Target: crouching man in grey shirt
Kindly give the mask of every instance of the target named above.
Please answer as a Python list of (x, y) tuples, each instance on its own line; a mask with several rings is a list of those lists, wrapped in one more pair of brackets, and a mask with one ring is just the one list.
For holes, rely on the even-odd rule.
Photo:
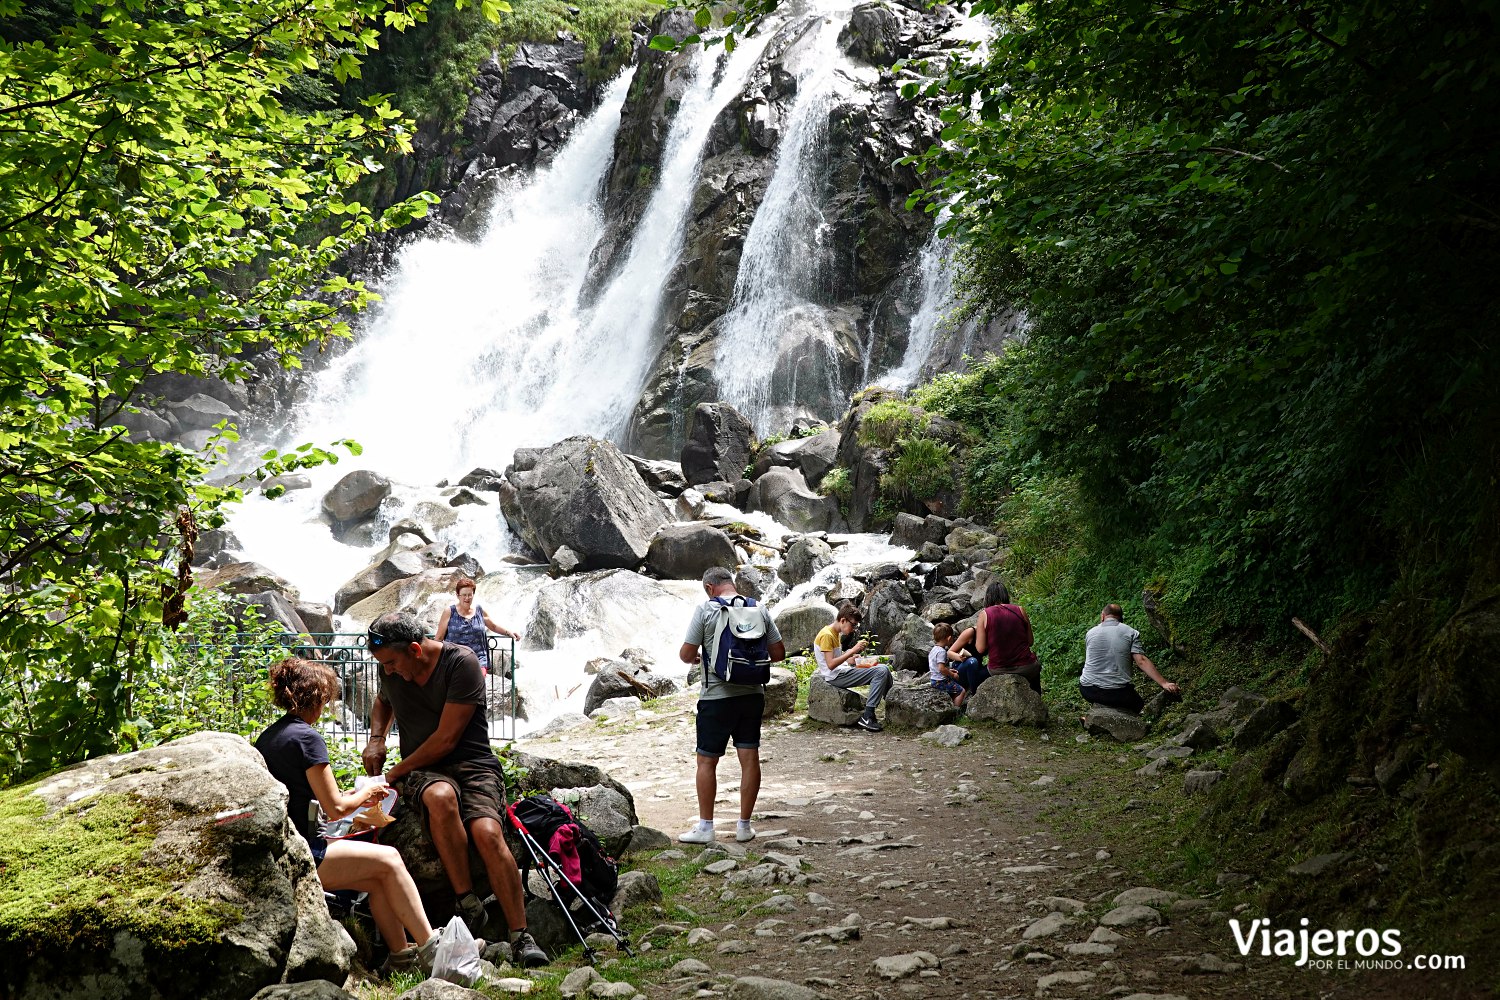
[(1174, 694), (1179, 692), (1178, 685), (1164, 679), (1153, 663), (1145, 654), (1138, 631), (1123, 623), (1123, 610), (1119, 604), (1110, 603), (1102, 610), (1099, 623), (1087, 632), (1085, 664), (1080, 679), (1080, 690), (1084, 698), (1091, 703), (1139, 713), (1144, 705), (1143, 699), (1131, 684), (1131, 665), (1132, 661), (1165, 691)]

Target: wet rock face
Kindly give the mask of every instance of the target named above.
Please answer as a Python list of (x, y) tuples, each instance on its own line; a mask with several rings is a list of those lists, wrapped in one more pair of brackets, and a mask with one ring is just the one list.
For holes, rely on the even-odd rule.
[(698, 485), (715, 481), (733, 482), (742, 478), (749, 461), (751, 446), (751, 427), (746, 418), (731, 406), (721, 403), (702, 403), (694, 409), (690, 436), (681, 453), (682, 471), (688, 485)]

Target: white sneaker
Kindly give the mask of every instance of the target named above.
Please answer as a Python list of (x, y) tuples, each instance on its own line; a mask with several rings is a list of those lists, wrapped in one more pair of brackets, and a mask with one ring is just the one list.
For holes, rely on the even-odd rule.
[(757, 835), (754, 827), (737, 827), (735, 835), (735, 840), (742, 843), (752, 841)]
[(714, 842), (714, 833), (712, 828), (703, 829), (696, 825), (688, 830), (678, 835), (677, 840), (682, 843), (699, 844), (708, 844)]

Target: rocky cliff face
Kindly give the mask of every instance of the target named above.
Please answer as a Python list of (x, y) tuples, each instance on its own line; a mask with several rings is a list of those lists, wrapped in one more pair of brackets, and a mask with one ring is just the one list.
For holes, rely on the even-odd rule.
[[(796, 416), (837, 417), (850, 390), (901, 360), (909, 318), (916, 308), (914, 271), (919, 251), (931, 232), (930, 215), (905, 209), (906, 197), (919, 186), (915, 174), (895, 161), (928, 146), (940, 126), (929, 109), (899, 96), (900, 81), (885, 66), (896, 59), (935, 56), (954, 44), (942, 36), (957, 18), (950, 10), (868, 4), (860, 6), (839, 35), (841, 85), (816, 126), (816, 148), (806, 149), (802, 195), (815, 204), (822, 223), (804, 238), (819, 242), (815, 292), (789, 326), (803, 328), (783, 337), (774, 357), (736, 358), (733, 363), (770, 367), (769, 397), (777, 401), (776, 425), (789, 424)], [(628, 429), (626, 443), (633, 452), (656, 457), (674, 455), (683, 444), (687, 415), (699, 403), (724, 397), (722, 378), (716, 377), (726, 313), (734, 305), (745, 241), (784, 151), (782, 141), (810, 60), (818, 58), (816, 19), (789, 22), (767, 47), (740, 95), (718, 116), (705, 149), (680, 261), (670, 278), (663, 306), (661, 347)], [(662, 102), (656, 98), (627, 105), (620, 135), (634, 135), (650, 128), (641, 118)], [(617, 169), (611, 180), (610, 200), (629, 204), (629, 191), (614, 188), (641, 175)], [(629, 210), (623, 210), (619, 232), (628, 232)]]
[[(581, 286), (541, 290), (567, 299), (557, 316), (583, 318), (564, 357), (570, 376), (616, 346), (600, 388), (600, 420), (580, 428), (648, 458), (675, 458), (685, 442), (690, 415), (700, 402), (725, 400), (749, 416), (759, 436), (785, 431), (796, 419), (837, 420), (853, 390), (891, 376), (899, 385), (991, 350), (1012, 330), (1005, 322), (943, 330), (923, 321), (951, 308), (951, 282), (934, 294), (932, 215), (905, 207), (919, 180), (900, 160), (934, 143), (941, 127), (933, 104), (900, 96), (914, 65), (953, 57), (965, 44), (954, 31), (963, 21), (953, 8), (892, 0), (826, 13), (783, 13), (730, 57), (721, 46), (662, 53), (645, 47), (646, 37), (692, 32), (688, 14), (667, 11), (632, 34), (629, 86), (611, 146), (598, 147), (600, 230), (578, 235)], [(517, 174), (546, 168), (603, 99), (583, 73), (583, 46), (566, 36), (553, 43), (522, 45), (505, 67), (491, 58), (478, 68), (461, 135), (420, 133), (414, 154), (396, 168), (389, 192), (398, 198), (427, 187), (443, 196), (441, 205), (414, 227), (424, 239), (483, 242), (496, 198), (517, 198)], [(379, 285), (407, 234), (375, 243), (351, 268)], [(492, 342), (495, 358), (520, 357), (508, 345), (524, 335), (517, 329)], [(664, 202), (686, 212), (663, 235)], [(545, 394), (529, 384), (506, 384), (518, 396)], [(651, 295), (619, 295), (620, 288), (646, 285)], [(602, 313), (630, 316), (629, 322), (597, 323)], [(474, 285), (476, 302), (494, 292)], [(559, 340), (561, 325), (542, 338)]]

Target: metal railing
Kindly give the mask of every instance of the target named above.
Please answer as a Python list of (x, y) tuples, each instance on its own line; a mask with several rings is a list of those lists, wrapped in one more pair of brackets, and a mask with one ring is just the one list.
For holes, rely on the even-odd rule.
[[(254, 687), (263, 691), (267, 683), (265, 668), (281, 656), (295, 656), (323, 663), (335, 671), (341, 684), (341, 699), (330, 707), (320, 727), (331, 746), (336, 741), (362, 745), (370, 734), (370, 713), (380, 687), (381, 667), (368, 652), (364, 633), (286, 633), (248, 642), (237, 636), (225, 643), (210, 639), (184, 644), (183, 649), (193, 656), (197, 650), (210, 651), (227, 666), (227, 675), (221, 679), (223, 696), (214, 712), (220, 720), (204, 719), (213, 728), (243, 730), (272, 720), (251, 717), (275, 713), (249, 694)], [(491, 635), (488, 639), (491, 669), (486, 679), (487, 698), (484, 710), (492, 741), (514, 740), (520, 706), (513, 675), (518, 666), (514, 639)]]

